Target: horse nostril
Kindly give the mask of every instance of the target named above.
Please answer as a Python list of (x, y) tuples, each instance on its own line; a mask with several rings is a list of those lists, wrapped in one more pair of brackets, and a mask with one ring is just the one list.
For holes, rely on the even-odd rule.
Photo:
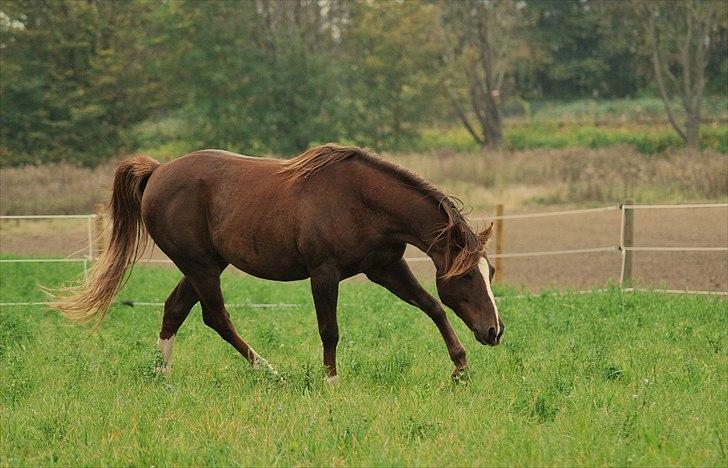
[(474, 331), (476, 339), (482, 344), (487, 344), (493, 346), (497, 345), (500, 336), (498, 331), (495, 326), (490, 326), (492, 327), (478, 329)]

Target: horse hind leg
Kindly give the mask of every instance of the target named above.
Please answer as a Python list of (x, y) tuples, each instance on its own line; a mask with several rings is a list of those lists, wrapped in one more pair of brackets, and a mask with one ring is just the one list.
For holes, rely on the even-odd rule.
[(154, 369), (157, 374), (164, 373), (168, 373), (171, 369), (171, 362), (174, 343), (177, 332), (189, 314), (192, 308), (199, 300), (198, 295), (189, 280), (185, 277), (178, 284), (169, 296), (165, 302), (161, 329), (157, 343), (157, 347), (158, 351)]
[(274, 375), (278, 375), (274, 368), (240, 337), (231, 321), (225, 306), (220, 286), (220, 279), (221, 269), (214, 272), (198, 272), (189, 277), (198, 294), (202, 307), (203, 320), (205, 324), (214, 330), (248, 360), (253, 368), (266, 370)]

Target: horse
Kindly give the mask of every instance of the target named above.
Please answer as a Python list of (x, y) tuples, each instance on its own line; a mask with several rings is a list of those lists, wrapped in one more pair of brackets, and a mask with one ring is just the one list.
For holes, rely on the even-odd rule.
[(203, 321), (248, 360), (254, 368), (273, 368), (237, 333), (226, 310), (220, 286), (220, 275), (229, 264), (255, 277), (278, 281), (309, 280), (322, 344), (326, 383), (337, 382), (336, 352), (339, 336), (337, 321), (338, 286), (342, 280), (361, 273), (402, 300), (419, 308), (432, 320), (442, 336), (454, 366), (453, 378), (467, 369), (466, 353), (447, 318), (444, 307), (419, 284), (402, 256), (408, 243), (427, 253), (437, 270), (436, 287), (440, 299), (464, 322), (481, 344), (496, 346), (505, 332), (490, 285), (495, 271), (484, 250), (492, 231), (492, 224), (477, 234), (469, 225), (460, 206), (424, 179), (362, 148), (325, 143), (288, 160), (245, 156), (221, 150), (200, 150), (163, 164), (142, 155), (123, 160), (115, 172), (109, 207), (112, 223), (108, 247), (81, 282), (57, 292), (52, 306), (76, 322), (101, 322), (150, 237), (184, 275), (166, 300), (157, 347), (163, 361), (157, 371), (169, 372), (175, 336), (195, 304), (201, 302)]

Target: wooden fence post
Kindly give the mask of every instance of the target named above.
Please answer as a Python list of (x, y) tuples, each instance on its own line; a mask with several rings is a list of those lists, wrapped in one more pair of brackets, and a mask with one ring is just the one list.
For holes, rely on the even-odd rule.
[(632, 287), (632, 277), (633, 251), (627, 249), (634, 246), (634, 209), (625, 207), (635, 204), (633, 199), (626, 199), (621, 207), (622, 211), (621, 236), (620, 239), (620, 249), (622, 253), (622, 265), (620, 279), (620, 287)]
[(103, 253), (105, 249), (105, 208), (103, 204), (97, 204), (96, 207), (95, 228), (96, 242), (96, 254), (94, 258), (100, 257)]
[(503, 249), (503, 222), (502, 218), (504, 210), (503, 204), (498, 204), (496, 207), (495, 234), (495, 251), (496, 255), (495, 260), (495, 271), (494, 282), (501, 282), (503, 279), (503, 264), (501, 256)]

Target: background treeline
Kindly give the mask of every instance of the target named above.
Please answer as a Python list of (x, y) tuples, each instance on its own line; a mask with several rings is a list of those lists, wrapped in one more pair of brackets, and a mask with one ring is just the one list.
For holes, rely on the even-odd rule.
[[(169, 142), (172, 153), (178, 148), (220, 147), (249, 154), (294, 154), (312, 144), (335, 140), (384, 149), (424, 149), (450, 145), (463, 150), (495, 145), (508, 148), (559, 147), (560, 117), (555, 129), (534, 119), (543, 103), (553, 100), (643, 98), (666, 125), (655, 144), (648, 142), (647, 152), (666, 146), (709, 146), (728, 152), (725, 125), (699, 131), (698, 126), (709, 117), (725, 118), (728, 77), (726, 14), (724, 2), (657, 2), (641, 3), (580, 0), (499, 2), (477, 1), (354, 2), (345, 0), (247, 1), (206, 1), (14, 0), (0, 4), (1, 97), (0, 154), (3, 165), (66, 161), (92, 166), (118, 153)], [(578, 113), (567, 111), (586, 147), (621, 141), (646, 144), (637, 137), (599, 130), (599, 122), (579, 122)], [(623, 112), (630, 118), (642, 111), (626, 105)], [(508, 119), (516, 119), (524, 125), (509, 128)]]

